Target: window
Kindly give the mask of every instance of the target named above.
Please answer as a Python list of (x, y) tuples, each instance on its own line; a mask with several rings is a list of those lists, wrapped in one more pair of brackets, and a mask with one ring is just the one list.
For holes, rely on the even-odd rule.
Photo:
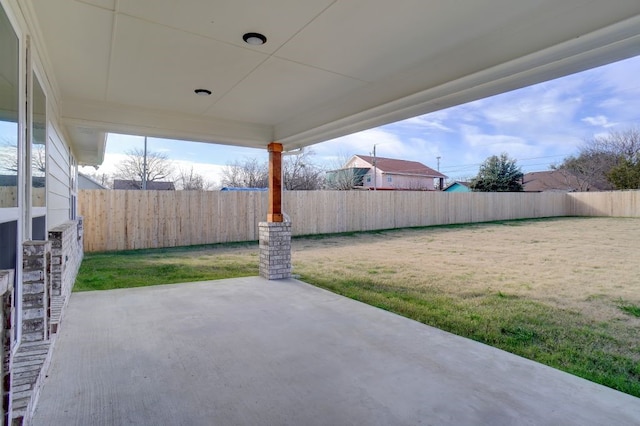
[(33, 79), (31, 135), (31, 169), (32, 191), (32, 207), (46, 207), (46, 201), (46, 122), (46, 96), (34, 72)]
[[(19, 40), (4, 10), (0, 6), (0, 66), (0, 116), (0, 209), (18, 207), (18, 170), (20, 166), (18, 146), (19, 126)], [(4, 214), (0, 214), (0, 219), (4, 220)]]
[[(13, 269), (17, 271), (14, 275), (13, 324), (19, 324), (18, 320), (21, 316), (22, 302), (22, 292), (19, 284), (21, 275), (18, 267), (22, 262), (20, 252), (18, 248), (21, 241), (21, 214), (18, 209), (19, 191), (19, 172), (24, 174), (24, 166), (26, 162), (21, 153), (19, 126), (21, 117), (20, 94), (20, 46), (18, 37), (9, 19), (0, 4), (0, 269)], [(18, 341), (20, 337), (21, 327), (13, 327), (13, 342)]]
[(390, 183), (392, 182), (392, 178), (391, 176), (387, 176), (387, 182)]
[(69, 154), (69, 179), (70, 187), (69, 185), (70, 202), (69, 219), (73, 220), (77, 220), (77, 183), (76, 179), (77, 175), (77, 165), (75, 157), (71, 154)]
[(369, 183), (371, 182), (371, 176), (367, 176), (366, 182)]

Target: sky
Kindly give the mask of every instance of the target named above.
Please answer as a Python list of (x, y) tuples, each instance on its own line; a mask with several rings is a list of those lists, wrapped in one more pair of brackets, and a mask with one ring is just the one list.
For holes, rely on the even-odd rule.
[[(515, 159), (524, 172), (548, 170), (551, 164), (559, 164), (567, 156), (576, 154), (583, 142), (598, 136), (640, 125), (640, 56), (547, 82), (346, 136), (311, 146), (313, 162), (328, 169), (337, 169), (342, 161), (355, 154), (370, 155), (375, 144), (377, 156), (418, 161), (447, 175), (450, 180), (466, 180), (476, 175), (480, 165), (488, 156), (504, 153)], [(267, 161), (268, 155), (265, 150), (152, 138), (148, 138), (148, 151), (165, 153), (180, 168), (192, 168), (214, 184), (220, 184), (220, 170), (227, 164), (247, 157)], [(129, 150), (143, 147), (143, 137), (109, 134), (104, 162), (97, 172), (111, 174)], [(91, 174), (96, 172), (93, 167), (80, 170)]]

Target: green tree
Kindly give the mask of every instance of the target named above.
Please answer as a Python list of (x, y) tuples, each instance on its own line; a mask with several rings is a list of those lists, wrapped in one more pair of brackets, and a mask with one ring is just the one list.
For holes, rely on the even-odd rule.
[(506, 153), (502, 153), (499, 157), (495, 155), (487, 158), (480, 167), (478, 174), (471, 182), (470, 187), (473, 191), (484, 192), (514, 192), (523, 191), (522, 182), (523, 174), (520, 167), (516, 165), (516, 159), (510, 159)]
[(623, 159), (615, 166), (610, 170), (607, 176), (610, 182), (614, 185), (616, 189), (640, 189), (640, 160), (635, 161), (627, 159)]

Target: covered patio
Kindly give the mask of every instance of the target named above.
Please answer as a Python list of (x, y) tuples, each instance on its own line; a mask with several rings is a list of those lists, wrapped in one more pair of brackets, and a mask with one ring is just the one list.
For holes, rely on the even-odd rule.
[(401, 425), (636, 425), (640, 423), (640, 400), (636, 398), (494, 348), (422, 324), (294, 280), (269, 281), (257, 277), (98, 292), (73, 293), (32, 423), (36, 425)]
[[(51, 216), (75, 219), (77, 165), (101, 165), (108, 132), (260, 148), (270, 153), (269, 210), (260, 227), (261, 275), (280, 282), (252, 279), (72, 295), (62, 326), (49, 336), (45, 325), (38, 341), (57, 342), (51, 370), (35, 414), (34, 424), (481, 424), (547, 423), (638, 424), (638, 400), (559, 372), (291, 280), (290, 246), (291, 224), (284, 222), (280, 168), (282, 155), (330, 139), (570, 74), (640, 54), (640, 3), (636, 0), (589, 1), (577, 0), (468, 0), (457, 2), (358, 0), (248, 0), (226, 1), (198, 0), (0, 0), (14, 56), (9, 74), (16, 75), (13, 127), (17, 142), (26, 141), (33, 116), (32, 93), (39, 83), (46, 96), (47, 170), (59, 191), (49, 193)], [(24, 184), (10, 217), (17, 223), (16, 248), (31, 239), (28, 186)], [(9, 265), (16, 270), (15, 290), (18, 300), (23, 291), (21, 253)], [(4, 415), (21, 414), (10, 403), (18, 389), (4, 389)], [(22, 342), (17, 331), (5, 349), (14, 355)], [(17, 304), (15, 331), (27, 317)], [(46, 317), (46, 294), (42, 294), (43, 307), (36, 314)], [(59, 163), (64, 173), (50, 174)], [(29, 173), (22, 173), (19, 182), (28, 182)], [(31, 404), (23, 419), (29, 423)]]
[(101, 164), (104, 154), (105, 134), (111, 132), (261, 148), (269, 152), (269, 198), (267, 218), (260, 225), (260, 275), (273, 280), (291, 277), (290, 250), (291, 227), (282, 206), (282, 155), (326, 140), (570, 74), (640, 54), (640, 4), (634, 0), (596, 2), (543, 0), (539, 2), (490, 0), (455, 3), (404, 0), (400, 2), (319, 0), (313, 2), (244, 0), (235, 2), (194, 0), (177, 3), (171, 0), (142, 0), (127, 2), (112, 0), (31, 0), (32, 8), (24, 8), (43, 38), (34, 42), (51, 68), (61, 121), (82, 164)]

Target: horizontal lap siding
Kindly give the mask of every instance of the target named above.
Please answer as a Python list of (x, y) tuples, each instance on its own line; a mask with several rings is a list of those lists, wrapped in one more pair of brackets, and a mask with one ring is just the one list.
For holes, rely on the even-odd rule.
[(70, 219), (70, 167), (69, 160), (70, 156), (68, 148), (63, 142), (54, 126), (49, 125), (48, 130), (49, 139), (48, 152), (48, 171), (46, 184), (48, 193), (47, 206), (47, 216), (48, 228), (50, 229), (64, 223)]

